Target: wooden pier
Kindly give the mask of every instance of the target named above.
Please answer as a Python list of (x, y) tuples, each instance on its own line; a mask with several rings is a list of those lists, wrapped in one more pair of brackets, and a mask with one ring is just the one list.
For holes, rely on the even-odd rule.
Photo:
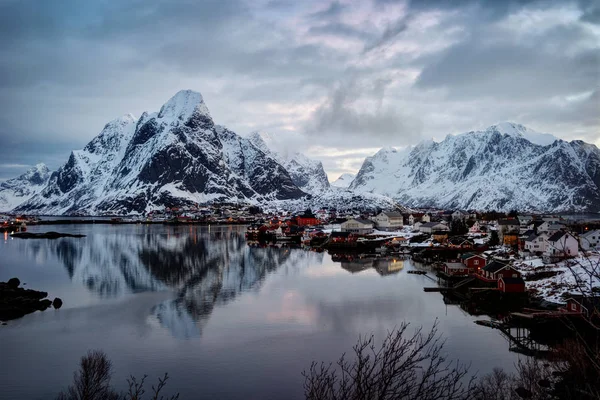
[(509, 343), (509, 351), (521, 354), (543, 358), (548, 358), (552, 355), (550, 349), (546, 346), (534, 341), (530, 338), (529, 329), (518, 326), (512, 326), (506, 322), (495, 320), (475, 320), (476, 324), (499, 330), (501, 333)]
[(451, 291), (454, 289), (451, 287), (425, 287), (423, 288), (424, 292), (444, 292)]

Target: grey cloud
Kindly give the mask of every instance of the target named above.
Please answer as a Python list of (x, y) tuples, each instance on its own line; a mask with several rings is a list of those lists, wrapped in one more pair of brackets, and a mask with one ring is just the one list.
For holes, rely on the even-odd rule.
[(600, 24), (600, 4), (595, 0), (579, 0), (578, 2), (579, 6), (582, 11), (581, 19), (582, 21), (594, 24)]
[(327, 20), (338, 16), (348, 7), (342, 4), (338, 1), (332, 1), (328, 7), (320, 11), (310, 14), (308, 18), (317, 19), (323, 19)]
[(600, 6), (585, 11), (581, 18), (582, 21), (591, 23), (596, 24), (600, 24)]
[(364, 51), (365, 53), (378, 48), (387, 44), (393, 41), (398, 35), (406, 30), (408, 26), (407, 23), (408, 19), (407, 17), (403, 17), (398, 19), (394, 22), (387, 26), (379, 38), (365, 46)]
[[(490, 22), (499, 20), (505, 17), (509, 14), (523, 8), (543, 8), (552, 7), (558, 4), (564, 4), (563, 0), (455, 0), (451, 1), (441, 0), (410, 0), (410, 11), (435, 10), (457, 10), (469, 8), (476, 8), (478, 12), (478, 17), (486, 22)], [(386, 0), (377, 0), (381, 2)]]
[[(354, 143), (378, 145), (384, 145), (387, 140), (400, 138), (411, 141), (418, 140), (420, 132), (420, 121), (402, 114), (399, 110), (389, 107), (385, 107), (380, 104), (385, 90), (386, 81), (377, 81), (372, 87), (368, 88), (361, 87), (354, 82), (342, 84), (334, 90), (326, 102), (315, 111), (306, 129), (309, 134), (322, 136), (329, 134), (339, 135), (337, 139)], [(367, 98), (371, 97), (379, 105), (372, 110), (359, 109), (358, 100), (362, 97)]]
[[(502, 43), (488, 44), (476, 39), (455, 45), (448, 50), (437, 60), (425, 66), (418, 78), (416, 86), (420, 88), (446, 88), (453, 98), (482, 97), (526, 99), (545, 98), (549, 96), (572, 94), (588, 90), (599, 82), (600, 57), (597, 50), (583, 50), (573, 56), (555, 47), (561, 43), (572, 46), (573, 41), (565, 41), (564, 37), (553, 42), (545, 41), (554, 34), (550, 32), (545, 37), (531, 43)], [(550, 48), (544, 49), (548, 44), (553, 44)], [(566, 33), (560, 27), (559, 32)]]
[(550, 132), (557, 129), (566, 130), (575, 124), (590, 128), (589, 132), (582, 135), (585, 140), (592, 143), (599, 139), (597, 127), (600, 126), (600, 83), (591, 94), (584, 98), (561, 103), (551, 103), (545, 107), (529, 107), (524, 110), (524, 118), (534, 121), (543, 121), (545, 131)]
[(309, 29), (309, 33), (316, 34), (326, 34), (339, 36), (344, 37), (348, 37), (355, 38), (363, 40), (373, 40), (372, 34), (356, 28), (350, 25), (339, 22), (335, 22), (333, 23), (329, 23), (322, 25), (313, 26)]

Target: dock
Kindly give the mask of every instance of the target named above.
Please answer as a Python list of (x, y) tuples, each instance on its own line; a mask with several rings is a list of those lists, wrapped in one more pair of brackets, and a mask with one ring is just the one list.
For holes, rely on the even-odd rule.
[(451, 287), (425, 287), (423, 288), (424, 292), (445, 292), (453, 290), (453, 288)]

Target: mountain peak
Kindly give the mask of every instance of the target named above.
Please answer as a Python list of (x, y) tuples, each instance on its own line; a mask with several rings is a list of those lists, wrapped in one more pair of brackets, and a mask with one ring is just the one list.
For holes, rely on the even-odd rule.
[(162, 106), (157, 118), (166, 119), (170, 119), (182, 121), (186, 121), (196, 113), (198, 113), (211, 119), (210, 113), (200, 93), (190, 90), (182, 90), (178, 92)]
[(347, 173), (342, 173), (333, 183), (332, 181), (331, 186), (339, 187), (344, 188), (348, 188), (354, 179), (356, 175), (355, 174)]
[(543, 146), (549, 145), (555, 142), (558, 138), (550, 134), (537, 132), (523, 125), (511, 122), (502, 122), (491, 126), (485, 131), (495, 131), (512, 137), (523, 138), (535, 144)]
[(33, 184), (37, 185), (41, 185), (46, 181), (49, 176), (49, 168), (43, 163), (39, 163), (27, 170), (24, 174), (17, 178), (18, 179), (24, 181), (28, 181)]
[(48, 172), (49, 170), (49, 168), (45, 165), (47, 164), (42, 163), (38, 163), (38, 164), (31, 168), (34, 169), (40, 172)]
[(492, 126), (488, 129), (494, 130), (498, 130), (497, 131), (502, 134), (506, 134), (510, 136), (522, 137), (524, 133), (529, 129), (522, 125), (511, 122), (501, 122)]
[(271, 133), (263, 131), (252, 131), (247, 137), (252, 143), (263, 151), (268, 152), (268, 150), (275, 151), (279, 150), (278, 147), (279, 144), (275, 138)]

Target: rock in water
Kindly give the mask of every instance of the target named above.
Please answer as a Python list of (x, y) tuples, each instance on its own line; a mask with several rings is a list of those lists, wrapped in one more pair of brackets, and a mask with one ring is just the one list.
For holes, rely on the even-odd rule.
[(17, 289), (18, 288), (20, 284), (20, 280), (17, 278), (11, 278), (7, 283), (8, 286), (13, 289)]
[[(6, 282), (0, 282), (0, 321), (10, 320), (20, 318), (27, 314), (32, 313), (38, 310), (43, 311), (53, 305), (52, 301), (46, 298), (48, 294), (44, 292), (21, 288), (19, 286), (21, 281), (17, 278), (13, 278)], [(58, 299), (61, 305), (63, 302)]]
[(55, 309), (60, 309), (63, 303), (61, 299), (57, 297), (53, 300), (52, 304)]

